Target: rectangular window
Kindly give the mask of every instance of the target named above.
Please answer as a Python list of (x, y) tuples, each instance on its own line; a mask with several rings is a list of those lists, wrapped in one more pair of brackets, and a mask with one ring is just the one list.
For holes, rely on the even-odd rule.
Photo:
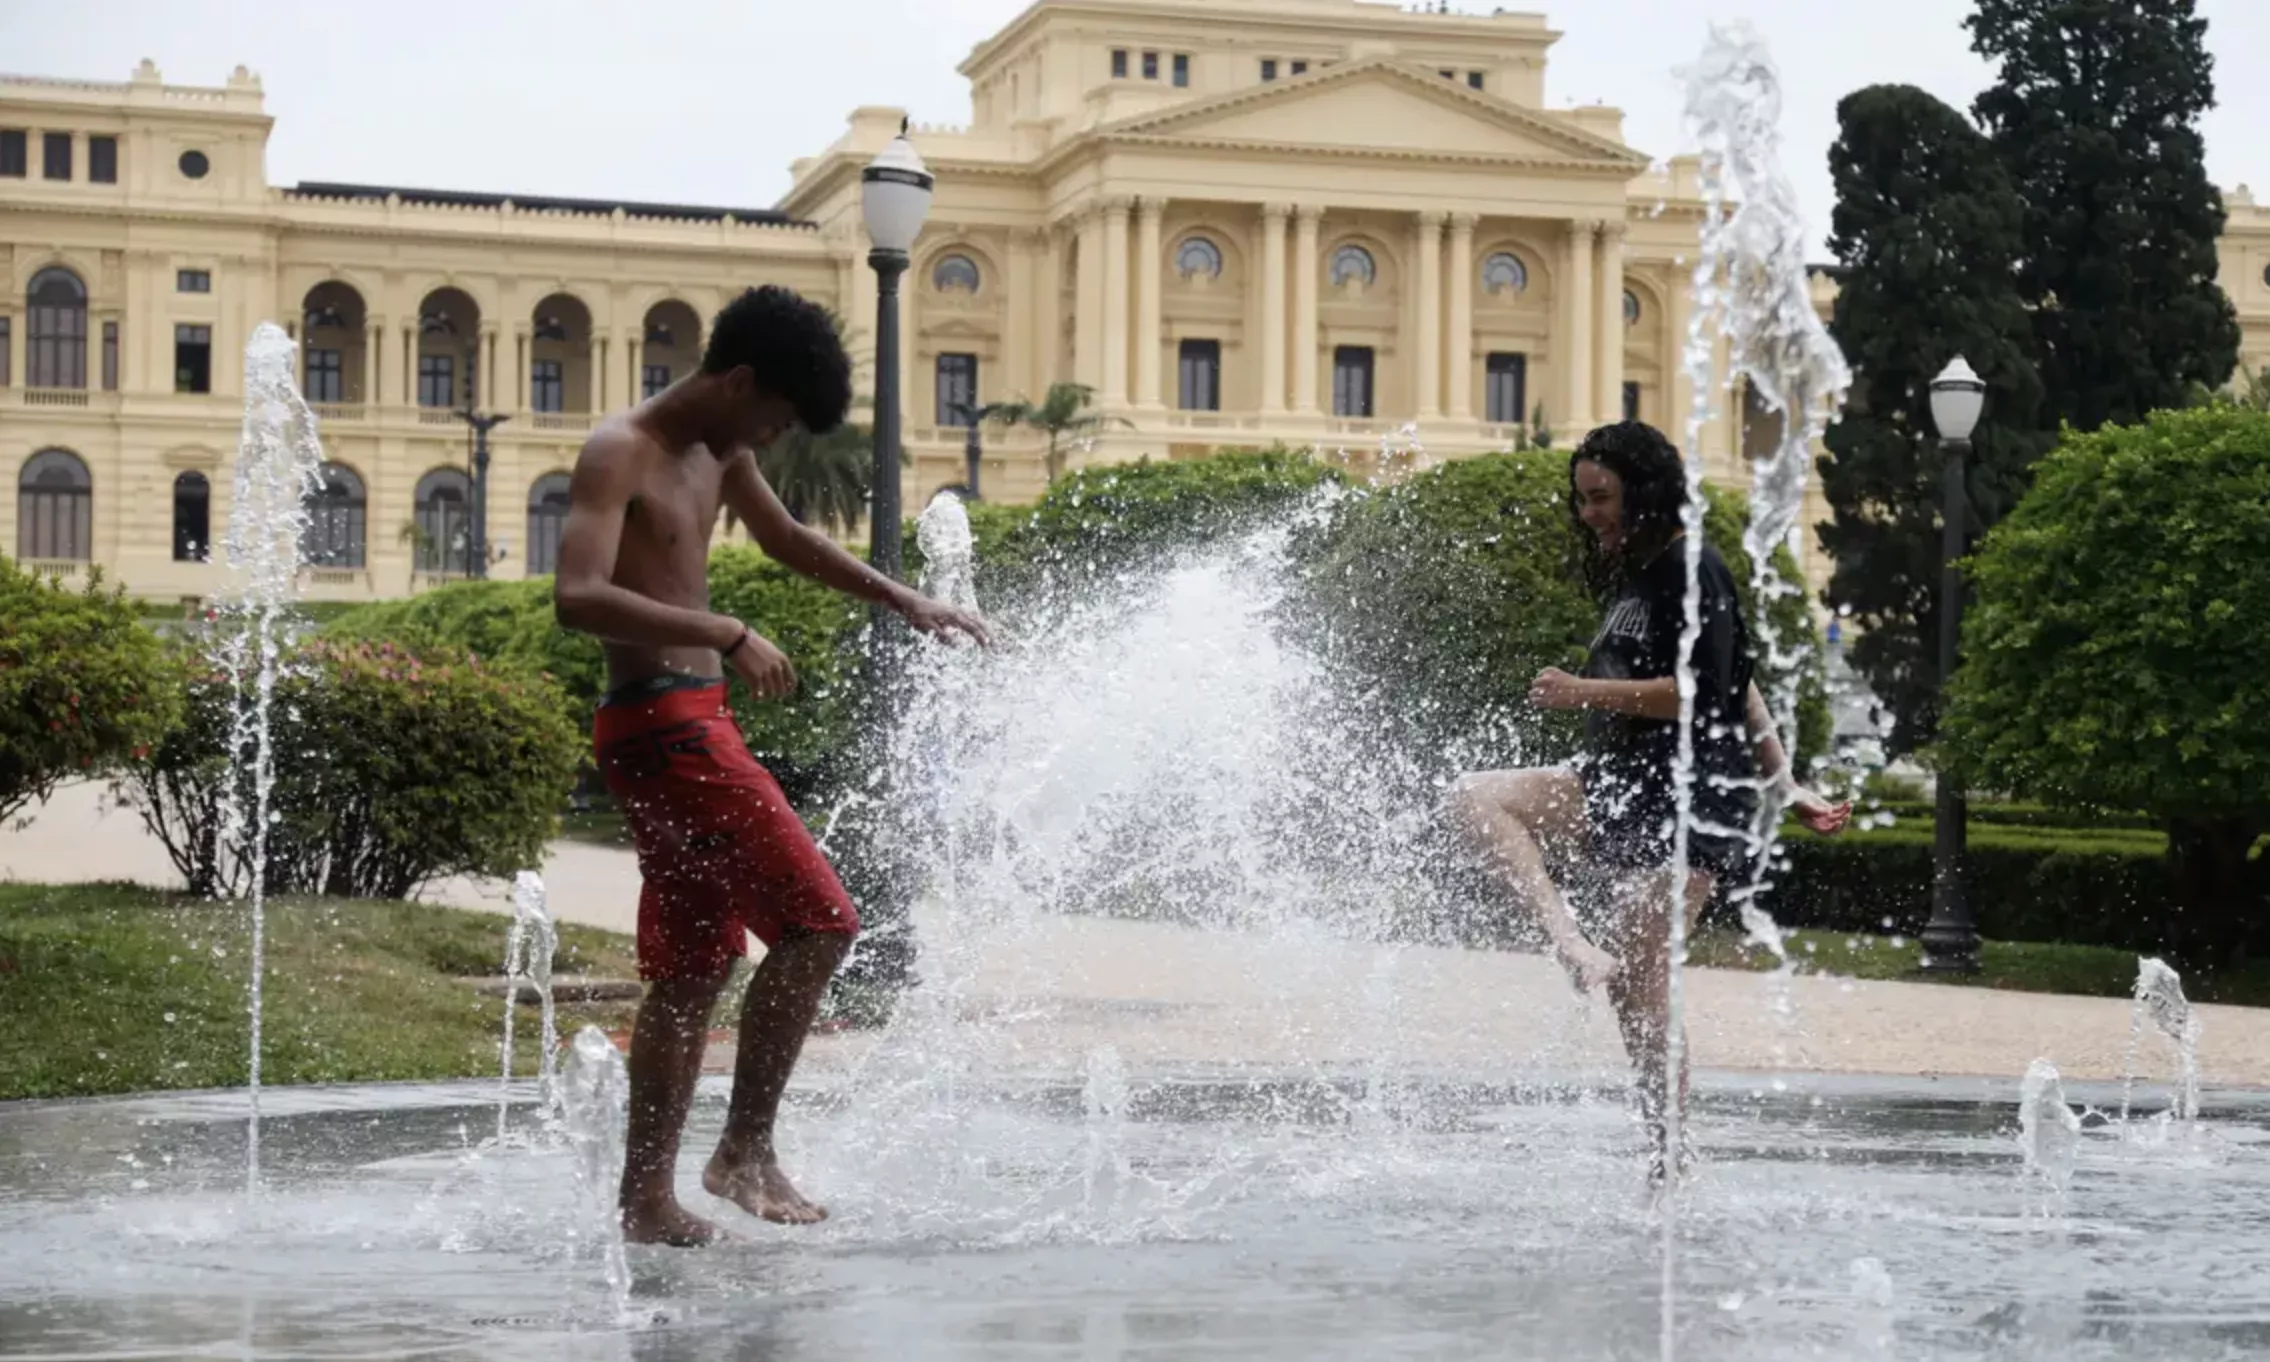
[(1446, 81), (1455, 81), (1457, 78), (1457, 73), (1451, 69), (1440, 69), (1437, 74)]
[(1500, 352), (1487, 355), (1485, 363), (1485, 420), (1494, 424), (1518, 424), (1526, 418), (1526, 354)]
[(1262, 59), (1260, 63), (1260, 76), (1262, 81), (1267, 82), (1275, 81), (1278, 77), (1278, 62), (1274, 59)]
[(335, 349), (310, 349), (306, 353), (305, 397), (312, 403), (338, 403), (345, 401), (343, 380), (342, 351)]
[(28, 133), (20, 129), (0, 129), (0, 177), (23, 178), (28, 175)]
[(211, 364), (211, 327), (202, 325), (180, 324), (176, 326), (175, 355), (176, 393), (203, 394), (210, 392)]
[(1469, 88), (1477, 91), (1484, 90), (1485, 72), (1475, 70), (1466, 72), (1466, 81)]
[(968, 426), (978, 402), (978, 362), (976, 356), (968, 354), (939, 354), (936, 360), (935, 424), (940, 427)]
[(1295, 60), (1290, 63), (1289, 74), (1293, 76), (1297, 76), (1307, 73), (1310, 64), (1304, 60)]
[(177, 271), (177, 293), (211, 293), (211, 274), (208, 270), (184, 269)]
[(1627, 382), (1622, 385), (1622, 416), (1625, 421), (1637, 421), (1641, 419), (1641, 385), (1636, 382)]
[(1220, 348), (1218, 340), (1184, 339), (1179, 345), (1179, 407), (1189, 411), (1218, 411), (1220, 407)]
[(11, 318), (0, 315), (0, 389), (10, 385), (11, 379), (12, 339)]
[(1142, 79), (1156, 81), (1159, 77), (1159, 53), (1155, 51), (1144, 51), (1142, 55)]
[(430, 408), (446, 408), (453, 405), (454, 389), (454, 361), (452, 355), (420, 355), (418, 363), (417, 396), (419, 406)]
[(103, 391), (118, 391), (120, 356), (120, 327), (117, 321), (104, 321), (102, 329), (101, 378)]
[(649, 364), (642, 367), (642, 396), (648, 398), (654, 397), (668, 388), (672, 381), (670, 366), (664, 364)]
[(91, 136), (88, 143), (89, 157), (89, 180), (94, 183), (117, 184), (118, 146), (115, 136)]
[(1172, 57), (1172, 84), (1178, 88), (1187, 88), (1190, 80), (1190, 58), (1188, 54), (1178, 53)]
[(1370, 347), (1338, 346), (1334, 353), (1334, 415), (1344, 417), (1368, 418), (1373, 415), (1374, 373), (1374, 352)]
[(557, 360), (534, 360), (531, 365), (531, 409), (540, 413), (558, 413), (564, 411), (564, 372), (562, 362)]
[(1111, 53), (1111, 74), (1113, 79), (1126, 79), (1129, 69), (1129, 52), (1125, 49), (1113, 49)]
[(43, 175), (48, 180), (68, 181), (72, 178), (73, 168), (72, 135), (66, 132), (50, 132), (43, 135)]

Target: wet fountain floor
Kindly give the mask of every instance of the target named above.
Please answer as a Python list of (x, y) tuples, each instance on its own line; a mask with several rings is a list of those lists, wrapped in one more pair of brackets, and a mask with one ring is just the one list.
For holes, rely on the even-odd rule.
[[(494, 1128), (493, 1085), (275, 1091), (263, 1135), (270, 1186), (257, 1205), (244, 1200), (239, 1093), (0, 1107), (0, 1355), (42, 1357), (888, 1358), (1632, 1358), (1657, 1356), (1658, 1231), (1640, 1194), (1635, 1132), (1617, 1100), (1435, 1078), (1383, 1090), (1295, 1077), (1133, 1074), (1123, 1120), (1098, 1114), (1078, 1075), (894, 1106), (826, 1092), (797, 1093), (787, 1130), (793, 1169), (837, 1214), (816, 1232), (741, 1224), (748, 1241), (704, 1254), (634, 1250), (631, 1319), (613, 1319), (564, 1151), (477, 1147)], [(1681, 1357), (2217, 1357), (2270, 1350), (2270, 1094), (2211, 1093), (2196, 1135), (2147, 1122), (2090, 1129), (2061, 1208), (2028, 1180), (2013, 1142), (2015, 1083), (1836, 1078), (1768, 1080), (1717, 1074), (1698, 1083), (1701, 1174), (1682, 1204)], [(685, 1186), (723, 1115), (714, 1085), (697, 1106)], [(2077, 1084), (2072, 1100), (2117, 1109), (2118, 1088)]]

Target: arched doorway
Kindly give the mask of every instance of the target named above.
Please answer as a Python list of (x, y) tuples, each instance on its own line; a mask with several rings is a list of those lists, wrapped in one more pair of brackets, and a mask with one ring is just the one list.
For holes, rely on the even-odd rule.
[(701, 321), (692, 307), (679, 299), (668, 299), (651, 306), (644, 320), (639, 362), (637, 398), (652, 397), (693, 371), (700, 363), (702, 348)]
[(413, 393), (419, 407), (444, 409), (478, 404), (478, 354), (480, 339), (480, 310), (470, 296), (452, 286), (431, 291), (420, 304)]
[(463, 471), (447, 467), (431, 470), (417, 484), (415, 495), (415, 542), (417, 571), (460, 576), (469, 575), (471, 516), (471, 482)]
[(89, 561), (91, 557), (92, 481), (87, 465), (76, 455), (66, 450), (51, 448), (35, 453), (24, 465), (19, 476), (17, 558), (24, 560)]
[(369, 400), (368, 337), (365, 303), (358, 291), (344, 282), (333, 280), (315, 286), (303, 298), (303, 394), (309, 402), (325, 404), (361, 403)]
[(591, 413), (597, 392), (592, 369), (592, 323), (588, 307), (572, 294), (556, 293), (539, 302), (531, 315), (530, 352), (527, 376), (529, 410), (539, 418), (570, 413)]
[(554, 472), (538, 479), (530, 489), (527, 511), (527, 542), (526, 569), (530, 576), (553, 575), (557, 569), (559, 548), (570, 505), (570, 477), (567, 473)]
[(53, 266), (34, 274), (27, 289), (26, 386), (33, 388), (85, 389), (87, 385), (87, 292), (81, 279), (67, 267)]
[(303, 541), (303, 558), (310, 566), (335, 570), (360, 569), (365, 565), (367, 518), (367, 497), (361, 477), (344, 465), (327, 462), (319, 468), (317, 490), (308, 499), (309, 520)]
[(176, 476), (173, 486), (172, 521), (173, 560), (179, 562), (208, 562), (210, 550), (210, 486), (205, 474), (195, 471), (185, 471)]

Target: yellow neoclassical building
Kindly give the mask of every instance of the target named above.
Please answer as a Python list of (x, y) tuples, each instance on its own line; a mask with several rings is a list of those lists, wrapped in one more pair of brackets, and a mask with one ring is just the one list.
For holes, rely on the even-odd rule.
[[(1659, 166), (1624, 142), (1614, 108), (1547, 109), (1546, 60), (1557, 35), (1540, 15), (1423, 13), (1363, 0), (1038, 0), (966, 59), (973, 124), (913, 132), (938, 188), (906, 285), (901, 347), (912, 504), (961, 476), (968, 410), (1077, 380), (1116, 421), (1073, 461), (1201, 457), (1220, 448), (1285, 442), (1365, 455), (1412, 423), (1429, 458), (1501, 448), (1537, 419), (1562, 436), (1623, 412), (1674, 425), (1689, 398), (1677, 360), (1701, 205), (1692, 161)], [(511, 418), (493, 433), (487, 532), (501, 577), (549, 571), (565, 503), (565, 472), (595, 415), (664, 386), (697, 364), (709, 316), (744, 285), (781, 282), (837, 309), (870, 390), (875, 292), (859, 215), (858, 171), (899, 131), (900, 110), (863, 107), (834, 146), (794, 165), (793, 187), (774, 209), (735, 209), (336, 184), (270, 185), (263, 160), (270, 123), (258, 78), (240, 69), (218, 88), (170, 86), (148, 62), (123, 84), (0, 77), (0, 524), (15, 524), (14, 554), (69, 573), (100, 562), (145, 597), (201, 597), (219, 585), (207, 548), (226, 521), (246, 340), (264, 318), (293, 332), (329, 459), (309, 538), (311, 597), (391, 596), (463, 572), (470, 490), (466, 408)], [(2270, 364), (2270, 212), (2234, 192), (2223, 279), (2240, 306), (2251, 363)], [(1039, 436), (988, 429), (982, 483), (990, 499), (1029, 499), (1046, 482)], [(1738, 481), (1762, 423), (1720, 417), (1700, 441), (1711, 477)]]

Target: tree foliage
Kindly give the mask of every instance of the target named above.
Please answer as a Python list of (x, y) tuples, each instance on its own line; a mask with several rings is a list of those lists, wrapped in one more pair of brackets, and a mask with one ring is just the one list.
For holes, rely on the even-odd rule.
[(1904, 752), (1928, 742), (1936, 727), (1941, 677), (1938, 653), (1942, 455), (1929, 414), (1929, 384), (1954, 356), (1965, 356), (1986, 382), (1992, 395), (1975, 433), (1968, 482), (1973, 534), (1997, 522), (2024, 490), (2029, 469), (2053, 441), (2042, 422), (2042, 388), (2031, 357), (2031, 322), (2010, 278), (2022, 250), (2023, 207), (1987, 140), (1955, 110), (1913, 86), (1874, 86), (1850, 94), (1838, 105), (1839, 135), (1829, 154), (1836, 194), (1830, 246), (1843, 268), (1831, 328), (1856, 373), (1848, 410), (1828, 431), (1820, 472), (1833, 517), (1819, 531), (1834, 568), (1825, 595), (1861, 627), (1849, 657), (1893, 716), (1892, 747)]
[(1090, 409), (1095, 390), (1079, 383), (1053, 383), (1039, 403), (1020, 400), (991, 404), (982, 418), (1007, 426), (1022, 426), (1042, 432), (1046, 436), (1045, 471), (1051, 483), (1064, 473), (1064, 443), (1086, 438), (1112, 425), (1128, 426), (1124, 419), (1101, 414)]
[(2024, 242), (2016, 279), (2032, 317), (2050, 414), (2085, 431), (2182, 405), (2192, 384), (2221, 388), (2236, 364), (2239, 338), (2234, 309), (2216, 281), (2225, 207), (2206, 173), (2198, 119), (2214, 105), (2213, 62), (2194, 0), (1979, 0), (1967, 25), (1975, 52), (1999, 66), (1998, 78), (1973, 106), (2024, 203)]
[(2270, 542), (2270, 415), (2227, 405), (2154, 414), (2145, 424), (2073, 435), (2040, 465), (2032, 492), (1986, 542), (1973, 565), (1979, 604), (1964, 624), (1965, 663), (1955, 678), (1948, 733), (1958, 773), (1971, 781), (2070, 808), (2136, 809), (2166, 820), (2184, 922), (2171, 924), (2171, 950), (2186, 937), (2225, 950), (2245, 940), (2229, 929), (2260, 915), (2264, 867), (2248, 851), (2270, 824), (2270, 590), (2270, 574), (2259, 569), (2262, 545)]
[(65, 779), (102, 773), (161, 740), (179, 709), (178, 691), (164, 649), (119, 590), (104, 588), (98, 568), (81, 589), (24, 569), (0, 555), (0, 824), (47, 797)]

